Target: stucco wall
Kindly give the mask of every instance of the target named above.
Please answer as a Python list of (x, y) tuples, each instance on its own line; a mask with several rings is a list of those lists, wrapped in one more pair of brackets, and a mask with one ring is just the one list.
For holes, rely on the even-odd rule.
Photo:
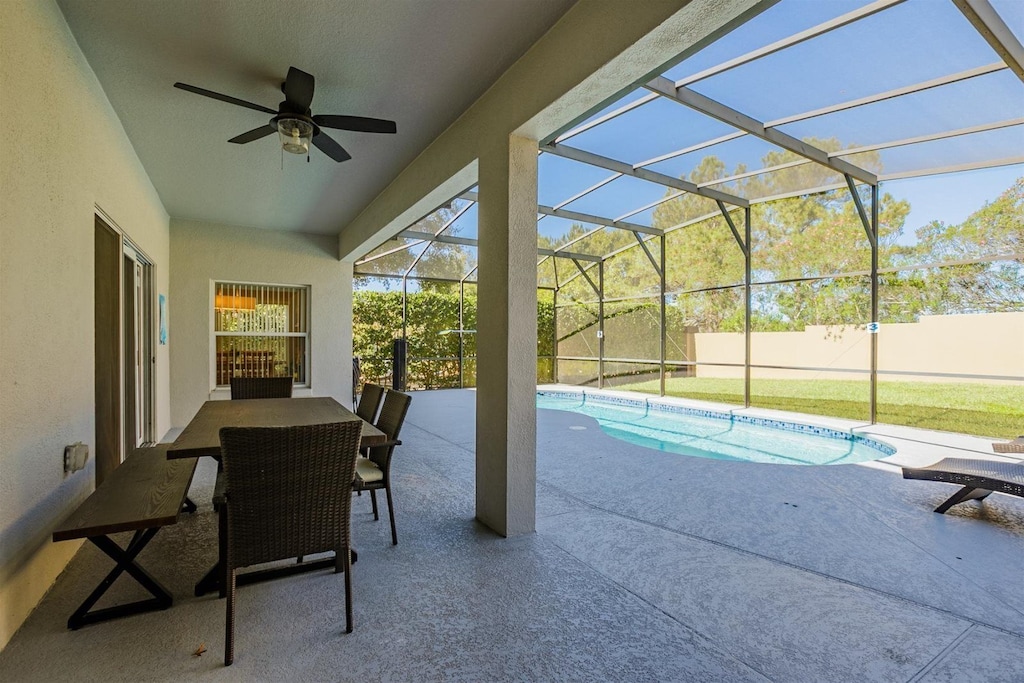
[[(950, 373), (1024, 377), (1024, 313), (994, 313), (967, 315), (925, 316), (915, 323), (883, 324), (880, 329), (878, 367), (883, 371)], [(822, 326), (810, 326), (799, 332), (756, 332), (751, 335), (752, 364), (870, 370), (870, 336), (866, 331), (853, 328), (833, 328)], [(697, 361), (704, 363), (721, 362), (742, 363), (744, 356), (744, 337), (737, 333), (699, 333), (695, 335)], [(863, 375), (834, 372), (803, 372), (784, 370), (756, 369), (756, 376), (762, 378), (799, 379), (864, 379)], [(710, 366), (698, 366), (698, 377), (743, 377), (743, 369)], [(913, 376), (912, 381), (952, 381), (948, 378)]]
[(211, 394), (214, 384), (210, 369), (212, 310), (211, 283), (217, 280), (310, 286), (310, 394), (318, 396), (331, 396), (345, 405), (351, 405), (351, 372), (352, 342), (351, 319), (343, 314), (351, 309), (352, 285), (352, 264), (340, 262), (337, 257), (337, 237), (265, 230), (173, 219), (171, 223), (171, 260), (173, 264), (168, 301), (168, 334), (174, 371), (171, 381), (171, 419), (175, 427), (184, 427)]
[[(73, 38), (57, 6), (50, 0), (5, 0), (0, 3), (0, 118), (6, 125), (0, 140), (0, 381), (0, 648), (6, 643), (81, 544), (75, 542), (51, 543), (50, 533), (94, 487), (94, 460), (83, 470), (66, 477), (63, 471), (63, 446), (80, 440), (94, 452), (94, 207), (99, 206), (155, 261), (158, 292), (168, 292), (168, 216), (97, 80)], [(157, 434), (162, 434), (170, 427), (167, 346), (157, 348)]]

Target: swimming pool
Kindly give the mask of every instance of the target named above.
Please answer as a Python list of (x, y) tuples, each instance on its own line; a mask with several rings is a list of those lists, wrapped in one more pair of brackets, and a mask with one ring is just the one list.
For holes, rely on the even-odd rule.
[(569, 411), (593, 417), (606, 434), (629, 443), (671, 453), (724, 460), (797, 465), (822, 465), (845, 464), (875, 460), (895, 454), (894, 448), (880, 441), (838, 430), (777, 420), (686, 407), (637, 399), (578, 392), (538, 391), (537, 408)]

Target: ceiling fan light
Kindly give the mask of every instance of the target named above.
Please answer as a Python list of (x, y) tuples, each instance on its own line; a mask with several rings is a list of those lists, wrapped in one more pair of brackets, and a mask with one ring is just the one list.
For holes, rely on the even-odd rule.
[(293, 154), (304, 155), (308, 154), (313, 132), (313, 126), (308, 122), (295, 118), (280, 118), (277, 123), (278, 131), (283, 150)]

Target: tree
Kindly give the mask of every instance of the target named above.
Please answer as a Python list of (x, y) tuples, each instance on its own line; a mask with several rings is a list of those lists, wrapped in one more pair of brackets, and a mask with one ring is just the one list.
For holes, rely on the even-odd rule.
[[(751, 213), (752, 282), (814, 278), (848, 272), (870, 270), (870, 244), (849, 190), (843, 188), (754, 204)], [(660, 205), (654, 213), (654, 225), (665, 230), (707, 215), (705, 220), (668, 233), (668, 291), (689, 291), (743, 284), (744, 278), (743, 252), (714, 202), (689, 193)], [(824, 325), (864, 324), (870, 318), (870, 290), (866, 277), (805, 280), (754, 287), (753, 327), (760, 330), (801, 329), (807, 324)], [(761, 198), (786, 194), (796, 189), (834, 185), (842, 180), (831, 170), (814, 163), (803, 163), (781, 170), (740, 179), (724, 186), (725, 190), (742, 197)], [(706, 331), (742, 331), (742, 301), (731, 290), (719, 289), (704, 293), (682, 294), (676, 304), (696, 327)], [(884, 194), (880, 204), (879, 244), (890, 245), (898, 238), (910, 205)], [(729, 173), (719, 158), (708, 155), (687, 178), (696, 183), (747, 172), (742, 164)], [(765, 169), (802, 159), (789, 151), (771, 151), (761, 159)], [(807, 139), (807, 143), (828, 151), (840, 149), (838, 140)], [(733, 222), (742, 235), (743, 213), (732, 211)]]
[(972, 260), (994, 256), (1003, 256), (1007, 258), (985, 262), (959, 263), (917, 271), (904, 271), (892, 279), (901, 293), (905, 308), (914, 315), (922, 313), (937, 315), (960, 313), (1014, 312), (1024, 310), (1024, 182), (1023, 176), (993, 201), (986, 203), (961, 223), (949, 225), (941, 221), (933, 221), (916, 231), (917, 245), (905, 251), (905, 256), (918, 264), (937, 264)]

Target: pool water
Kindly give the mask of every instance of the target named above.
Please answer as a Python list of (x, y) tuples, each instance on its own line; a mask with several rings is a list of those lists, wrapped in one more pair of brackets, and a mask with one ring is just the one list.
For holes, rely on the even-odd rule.
[(799, 465), (822, 465), (845, 464), (875, 460), (892, 455), (896, 450), (879, 441), (842, 431), (717, 412), (664, 406), (640, 400), (626, 404), (589, 394), (538, 392), (537, 407), (578, 413), (595, 419), (605, 434), (629, 443), (670, 453), (723, 460)]

